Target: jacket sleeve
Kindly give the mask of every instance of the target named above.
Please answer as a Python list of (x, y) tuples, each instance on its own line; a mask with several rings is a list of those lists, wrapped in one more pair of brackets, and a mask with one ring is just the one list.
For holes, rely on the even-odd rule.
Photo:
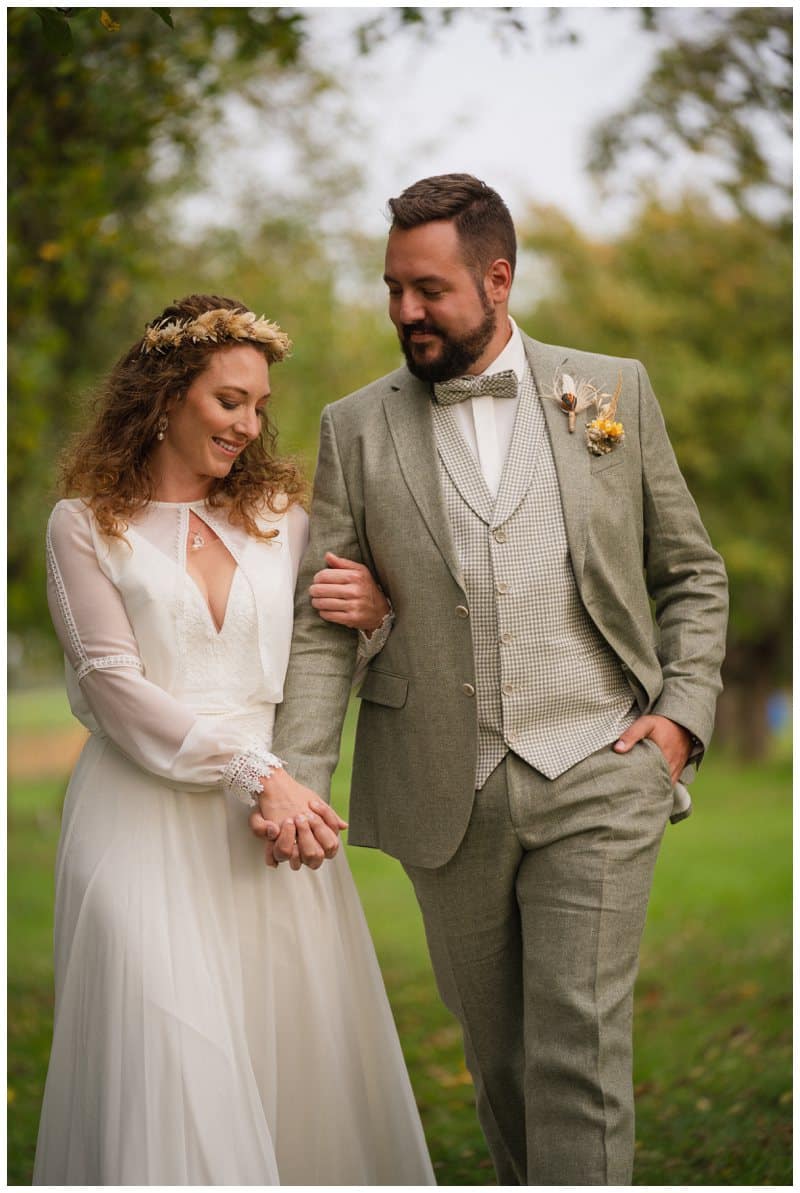
[(101, 569), (94, 544), (89, 510), (62, 502), (53, 511), (47, 529), (47, 568), (48, 602), (55, 630), (97, 727), (137, 765), (177, 786), (196, 788), (224, 787), (249, 805), (260, 788), (260, 776), (267, 776), (278, 761), (261, 742), (243, 751), (241, 739), (223, 720), (196, 716), (190, 708), (147, 679), (142, 659), (119, 591)]
[[(359, 629), (358, 634), (357, 662), (353, 676), (353, 686), (357, 686), (363, 681), (369, 664), (382, 650), (389, 638), (395, 619), (394, 609), (390, 608), (380, 625), (369, 635)], [(309, 537), (309, 519), (302, 507), (295, 505), (287, 513), (289, 545), (293, 569), (293, 581), (297, 584), (298, 572), (308, 545)]]
[(644, 554), (647, 588), (654, 603), (664, 687), (652, 710), (681, 724), (698, 739), (701, 753), (711, 738), (717, 697), (721, 689), (720, 669), (724, 657), (728, 604), (726, 572), (721, 557), (712, 547), (698, 511), (681, 474), (665, 428), (664, 420), (643, 366), (638, 363), (644, 515)]
[(301, 566), (296, 591), (294, 633), (282, 703), (277, 712), (273, 743), (291, 774), (324, 798), (329, 798), (331, 776), (338, 762), (341, 732), (356, 665), (358, 637), (351, 629), (323, 620), (311, 604), (307, 591), (315, 573), (323, 567), (326, 550), (359, 563), (364, 562), (330, 408), (322, 413), (319, 450), (312, 505), (309, 543)]

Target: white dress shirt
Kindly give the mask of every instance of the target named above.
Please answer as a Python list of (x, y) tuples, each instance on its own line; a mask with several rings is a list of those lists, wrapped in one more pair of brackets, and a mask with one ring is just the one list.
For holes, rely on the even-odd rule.
[[(498, 398), (483, 396), (466, 400), (452, 406), (462, 435), (479, 465), (487, 486), (493, 496), (497, 496), (503, 467), (511, 442), (519, 398)], [(519, 384), (523, 376), (527, 361), (521, 334), (513, 319), (509, 319), (513, 334), (501, 352), (480, 375), (486, 376), (509, 369), (514, 370)]]

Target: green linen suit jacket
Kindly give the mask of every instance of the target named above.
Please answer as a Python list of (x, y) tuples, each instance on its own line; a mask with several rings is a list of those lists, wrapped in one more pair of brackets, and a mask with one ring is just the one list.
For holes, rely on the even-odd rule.
[[(328, 799), (356, 659), (357, 634), (319, 618), (306, 592), (327, 550), (368, 565), (392, 603), (397, 618), (386, 646), (372, 661), (362, 684), (349, 814), (351, 843), (380, 848), (410, 865), (436, 868), (452, 857), (465, 832), (473, 805), (477, 747), (475, 669), (466, 595), (444, 505), (431, 412), (431, 389), (403, 367), (324, 409), (308, 546), (298, 579), (293, 640), (283, 701), (277, 715), (273, 747), (297, 779)], [(712, 546), (680, 472), (646, 373), (641, 363), (545, 345), (524, 336), (526, 351), (539, 394), (551, 387), (555, 373), (564, 371), (613, 394), (620, 373), (623, 381), (616, 417), (625, 427), (625, 440), (609, 454), (595, 457), (587, 450), (581, 415), (573, 435), (557, 402), (543, 401), (558, 476), (570, 554), (578, 590), (590, 616), (621, 662), (641, 711), (662, 714), (684, 725), (705, 748), (711, 735), (725, 641), (727, 589), (724, 565)]]

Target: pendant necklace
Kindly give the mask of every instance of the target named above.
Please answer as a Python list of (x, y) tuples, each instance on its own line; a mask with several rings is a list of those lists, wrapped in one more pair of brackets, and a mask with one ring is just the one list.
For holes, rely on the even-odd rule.
[(205, 539), (201, 533), (193, 531), (190, 546), (190, 551), (197, 551), (201, 549), (205, 546)]

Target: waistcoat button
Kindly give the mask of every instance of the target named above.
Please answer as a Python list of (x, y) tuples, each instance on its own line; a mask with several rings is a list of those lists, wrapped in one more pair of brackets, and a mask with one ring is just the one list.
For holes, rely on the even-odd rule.
[(498, 529), (493, 532), (493, 536), (496, 542), (501, 543), (505, 543), (507, 539), (506, 532), (502, 529)]
[(496, 584), (496, 590), (498, 594), (503, 595), (507, 594), (510, 590), (510, 583), (502, 581)]
[(505, 682), (502, 686), (502, 693), (505, 695), (509, 695), (513, 694), (514, 690), (514, 685), (510, 682)]

